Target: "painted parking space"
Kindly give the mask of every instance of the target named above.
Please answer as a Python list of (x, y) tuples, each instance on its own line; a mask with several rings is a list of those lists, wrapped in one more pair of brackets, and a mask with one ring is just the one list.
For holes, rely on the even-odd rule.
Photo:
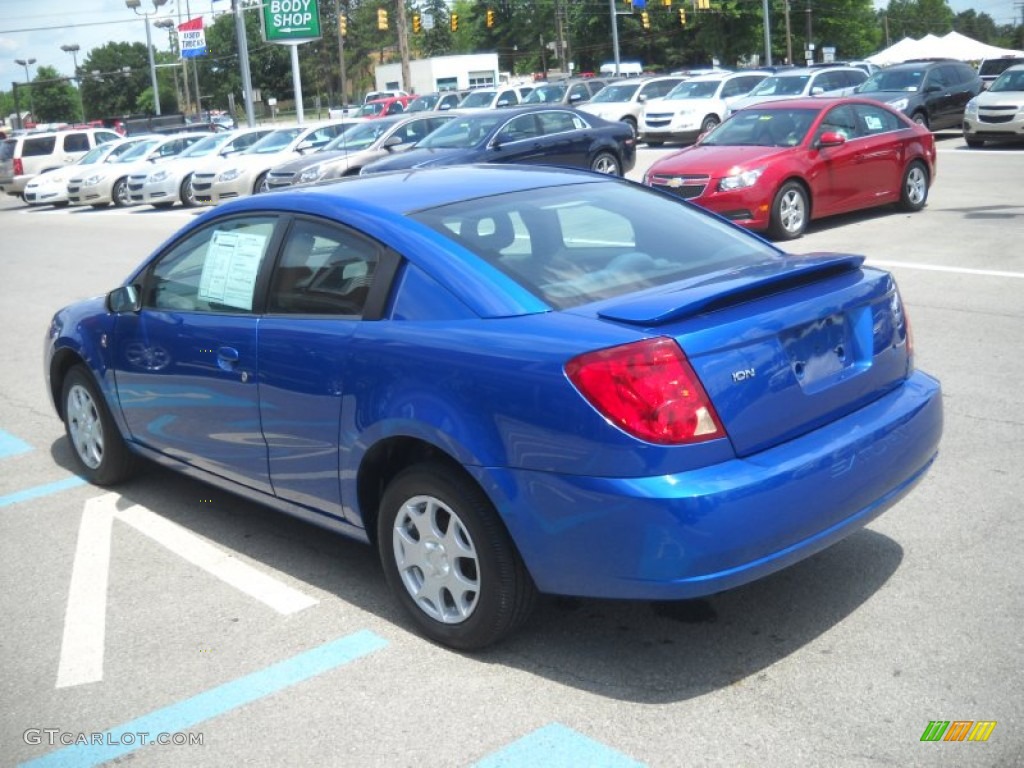
[(76, 734), (85, 738), (64, 748), (21, 764), (26, 767), (72, 766), (79, 768), (98, 765), (138, 750), (160, 735), (180, 734), (206, 721), (322, 674), (353, 662), (386, 646), (388, 641), (369, 631), (360, 631), (304, 652), (271, 666), (164, 708), (156, 710), (126, 723), (95, 734)]
[(644, 764), (633, 760), (597, 741), (559, 723), (552, 723), (521, 738), (474, 764), (471, 768), (532, 768), (540, 766), (547, 768), (645, 768)]

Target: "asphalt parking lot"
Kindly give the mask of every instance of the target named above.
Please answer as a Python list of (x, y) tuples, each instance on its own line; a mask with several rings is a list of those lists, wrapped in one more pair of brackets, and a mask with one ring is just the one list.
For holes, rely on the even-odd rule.
[[(917, 364), (943, 382), (946, 422), (941, 457), (918, 490), (866, 529), (807, 561), (754, 584), (703, 600), (668, 604), (547, 598), (524, 629), (501, 646), (476, 655), (454, 653), (421, 639), (390, 597), (372, 550), (156, 467), (112, 493), (86, 485), (72, 474), (69, 447), (43, 388), (42, 338), (52, 312), (69, 301), (105, 292), (194, 213), (178, 209), (29, 209), (13, 199), (0, 201), (0, 558), (3, 652), (0, 668), (0, 765), (96, 765), (115, 758), (148, 766), (612, 766), (1007, 766), (1024, 764), (1024, 662), (1021, 504), (1024, 499), (1024, 409), (1019, 392), (1024, 373), (1020, 339), (1024, 305), (1024, 147), (970, 150), (953, 134), (939, 137), (938, 179), (921, 214), (884, 209), (817, 222), (789, 250), (856, 252), (897, 275), (913, 326)], [(994, 721), (988, 741), (921, 741), (931, 721)], [(641, 149), (635, 177), (666, 149)]]

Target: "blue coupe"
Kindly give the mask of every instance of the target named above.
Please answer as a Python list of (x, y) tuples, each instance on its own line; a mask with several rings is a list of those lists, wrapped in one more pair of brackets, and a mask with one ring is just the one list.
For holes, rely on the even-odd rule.
[(844, 253), (795, 256), (678, 199), (612, 176), (532, 166), (468, 166), (382, 174), (232, 201), (196, 219), (160, 247), (118, 289), (58, 311), (47, 332), (45, 366), (48, 385), (82, 475), (100, 486), (126, 479), (143, 456), (377, 547), (388, 583), (425, 635), (465, 650), (493, 643), (526, 620), (537, 593), (651, 600), (688, 599), (735, 587), (799, 561), (861, 528), (911, 490), (935, 460), (942, 429), (941, 387), (915, 367), (907, 312), (892, 276)]

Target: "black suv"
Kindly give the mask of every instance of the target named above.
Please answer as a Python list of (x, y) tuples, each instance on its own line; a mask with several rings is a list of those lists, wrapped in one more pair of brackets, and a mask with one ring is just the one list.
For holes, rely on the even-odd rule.
[(967, 103), (983, 89), (982, 82), (975, 70), (964, 62), (941, 59), (912, 61), (888, 67), (875, 73), (856, 91), (857, 95), (883, 102), (902, 112), (916, 122), (934, 130), (960, 128)]

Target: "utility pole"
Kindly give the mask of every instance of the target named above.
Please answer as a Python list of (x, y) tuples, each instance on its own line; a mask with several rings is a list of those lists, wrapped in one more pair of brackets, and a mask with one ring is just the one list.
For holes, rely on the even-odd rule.
[(346, 85), (346, 66), (344, 52), (344, 36), (341, 31), (342, 25), (342, 17), (343, 11), (340, 5), (340, 0), (334, 0), (334, 4), (337, 27), (336, 31), (338, 44), (338, 53), (340, 68), (340, 84), (341, 96), (340, 105), (344, 109), (347, 104)]
[(785, 0), (785, 17), (786, 39), (786, 44), (787, 56), (786, 63), (791, 65), (793, 64), (792, 51), (792, 37), (790, 11), (790, 0)]
[(395, 0), (397, 25), (399, 55), (401, 60), (401, 68), (403, 89), (412, 94), (410, 63), (410, 55), (408, 39), (408, 35), (406, 11), (406, 5), (404, 0)]

